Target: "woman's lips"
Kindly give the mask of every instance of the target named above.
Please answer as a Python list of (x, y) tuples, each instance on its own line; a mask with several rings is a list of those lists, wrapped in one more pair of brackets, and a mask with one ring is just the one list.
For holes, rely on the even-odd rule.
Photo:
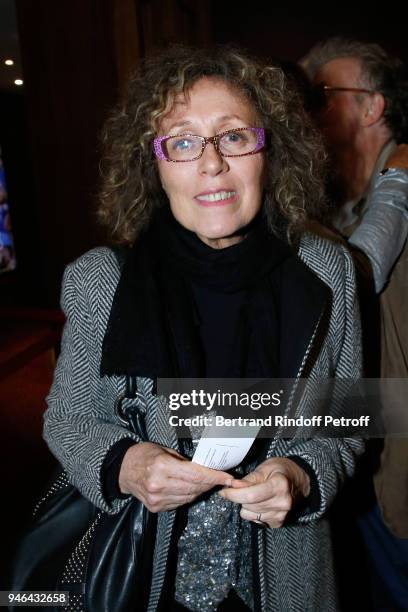
[(221, 191), (203, 193), (196, 196), (195, 197), (199, 205), (204, 206), (221, 206), (225, 205), (230, 204), (236, 201), (238, 197), (236, 192), (232, 190), (219, 190)]

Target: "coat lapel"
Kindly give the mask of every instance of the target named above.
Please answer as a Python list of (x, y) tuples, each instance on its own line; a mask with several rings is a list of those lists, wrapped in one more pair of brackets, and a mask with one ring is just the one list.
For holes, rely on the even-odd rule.
[[(291, 257), (284, 262), (281, 279), (280, 314), (280, 378), (295, 378), (298, 374), (316, 327), (326, 307), (330, 304), (331, 292), (328, 286), (323, 283), (298, 257)], [(316, 338), (317, 343), (322, 338)]]

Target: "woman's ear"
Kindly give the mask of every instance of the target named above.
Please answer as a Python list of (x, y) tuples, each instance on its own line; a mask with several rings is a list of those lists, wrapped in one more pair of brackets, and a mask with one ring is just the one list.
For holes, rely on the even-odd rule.
[(363, 106), (364, 110), (362, 120), (362, 124), (364, 127), (368, 127), (374, 124), (380, 120), (383, 116), (385, 107), (385, 100), (384, 95), (378, 92), (367, 96)]

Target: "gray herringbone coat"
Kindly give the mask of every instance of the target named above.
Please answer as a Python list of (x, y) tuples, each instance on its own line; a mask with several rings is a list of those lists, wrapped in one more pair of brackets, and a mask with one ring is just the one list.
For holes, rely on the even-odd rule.
[[(101, 348), (120, 271), (115, 255), (109, 248), (98, 248), (87, 253), (66, 269), (63, 283), (62, 306), (67, 316), (61, 351), (48, 401), (45, 423), (44, 436), (50, 448), (68, 473), (73, 484), (97, 506), (108, 512), (116, 513), (128, 500), (117, 500), (111, 505), (104, 499), (101, 484), (101, 467), (108, 451), (115, 442), (131, 435), (121, 425), (114, 411), (115, 400), (125, 390), (125, 378), (120, 376), (100, 377)], [(320, 506), (316, 512), (303, 514), (296, 524), (277, 529), (257, 530), (262, 610), (270, 612), (327, 612), (338, 609), (333, 571), (329, 525), (324, 515), (346, 476), (352, 474), (356, 457), (362, 450), (362, 444), (354, 439), (295, 439), (275, 439), (270, 442), (269, 456), (298, 456), (309, 462), (315, 472), (319, 486)], [(298, 254), (301, 261), (331, 289), (331, 298), (328, 319), (324, 327), (316, 325), (303, 360), (311, 363), (307, 373), (311, 378), (336, 377), (356, 379), (360, 376), (360, 334), (356, 303), (354, 274), (351, 259), (344, 249), (312, 235), (305, 235)], [(177, 449), (177, 438), (169, 425), (166, 404), (151, 393), (152, 380), (139, 378), (138, 385), (147, 402), (147, 426), (150, 441)], [(175, 511), (159, 513), (149, 611), (156, 610), (163, 582)], [(313, 411), (312, 401), (306, 397), (300, 409), (303, 415)], [(319, 350), (312, 354), (319, 335), (325, 334), (318, 342)]]

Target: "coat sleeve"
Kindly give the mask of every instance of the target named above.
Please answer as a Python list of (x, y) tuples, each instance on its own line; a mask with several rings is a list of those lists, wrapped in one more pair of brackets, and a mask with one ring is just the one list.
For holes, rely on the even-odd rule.
[(349, 238), (349, 243), (367, 255), (371, 264), (377, 293), (381, 292), (388, 281), (391, 271), (403, 248), (408, 236), (408, 170), (404, 168), (391, 168), (386, 174), (378, 176), (370, 193), (366, 211), (358, 227)]
[[(349, 438), (320, 438), (287, 440), (285, 452), (277, 452), (289, 458), (293, 455), (308, 463), (315, 475), (314, 483), (318, 488), (317, 504), (313, 504), (313, 508), (307, 508), (297, 518), (297, 522), (307, 522), (321, 517), (330, 506), (346, 478), (353, 475), (358, 457), (364, 450), (364, 442), (360, 436)], [(362, 365), (361, 332), (353, 262), (347, 250), (342, 247), (336, 247), (340, 252), (340, 263), (333, 277), (341, 281), (336, 284), (338, 288), (335, 292), (332, 319), (334, 326), (340, 333), (331, 330), (331, 352), (335, 354), (333, 376), (347, 382), (346, 386), (338, 385), (339, 393), (361, 378)], [(339, 395), (332, 400), (339, 404), (345, 400)], [(334, 349), (337, 343), (338, 349)]]
[[(66, 317), (62, 340), (61, 351), (56, 367), (53, 382), (47, 399), (48, 407), (44, 416), (44, 437), (50, 449), (66, 471), (72, 484), (95, 505), (109, 513), (116, 513), (128, 500), (115, 500), (110, 502), (105, 498), (102, 483), (102, 466), (107, 453), (120, 439), (131, 438), (137, 441), (137, 436), (121, 426), (114, 413), (114, 395), (107, 385), (114, 386), (114, 382), (100, 378), (99, 371), (102, 339), (110, 308), (102, 305), (112, 283), (112, 277), (119, 274), (114, 254), (107, 249), (98, 249), (87, 254), (66, 268), (63, 281), (61, 305)], [(104, 299), (101, 298), (100, 282), (104, 282)], [(119, 378), (115, 383), (120, 394)]]

